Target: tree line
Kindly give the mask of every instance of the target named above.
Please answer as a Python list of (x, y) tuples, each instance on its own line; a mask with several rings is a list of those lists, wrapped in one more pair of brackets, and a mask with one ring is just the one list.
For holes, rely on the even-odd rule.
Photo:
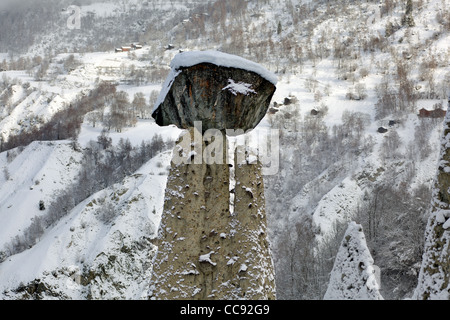
[(105, 104), (116, 92), (116, 85), (105, 82), (101, 82), (92, 90), (86, 95), (82, 95), (67, 107), (55, 113), (49, 121), (41, 124), (40, 126), (33, 126), (29, 131), (23, 131), (18, 134), (9, 136), (8, 140), (0, 142), (0, 152), (21, 146), (25, 146), (34, 141), (49, 141), (56, 140), (75, 139), (78, 135), (86, 113), (103, 108)]

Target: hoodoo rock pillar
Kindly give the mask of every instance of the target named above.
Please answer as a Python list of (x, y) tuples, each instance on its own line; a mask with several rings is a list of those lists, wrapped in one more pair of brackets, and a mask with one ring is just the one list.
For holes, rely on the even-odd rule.
[[(225, 133), (226, 129), (253, 129), (265, 115), (275, 89), (274, 78), (269, 72), (258, 65), (238, 57), (215, 52), (188, 52), (177, 55), (172, 62), (172, 70), (164, 85), (152, 116), (160, 126), (172, 124), (186, 130), (175, 146), (165, 193), (165, 202), (157, 240), (158, 250), (153, 263), (152, 283), (148, 295), (153, 299), (275, 299), (275, 286), (274, 271), (267, 234), (264, 188), (261, 163), (257, 161), (253, 164), (236, 161), (243, 158), (235, 156), (232, 162), (228, 156), (230, 149)], [(204, 137), (197, 139), (210, 129), (214, 129), (222, 135), (223, 139), (221, 144), (217, 135), (211, 139)], [(193, 125), (197, 121), (203, 123), (200, 130)], [(215, 161), (208, 161), (207, 152), (213, 152), (209, 155)]]

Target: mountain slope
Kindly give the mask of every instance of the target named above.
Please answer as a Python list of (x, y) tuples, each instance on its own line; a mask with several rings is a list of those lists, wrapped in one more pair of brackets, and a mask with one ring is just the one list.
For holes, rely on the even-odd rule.
[(0, 164), (4, 172), (0, 177), (0, 200), (1, 234), (0, 243), (4, 244), (29, 226), (33, 218), (42, 216), (43, 212), (39, 208), (39, 202), (43, 200), (44, 206), (49, 204), (58, 192), (71, 182), (78, 172), (80, 168), (81, 153), (74, 150), (68, 142), (34, 142), (24, 148), (18, 148), (1, 153)]
[[(155, 246), (150, 242), (156, 235), (163, 204), (164, 190), (167, 176), (159, 167), (158, 163), (167, 163), (171, 156), (170, 152), (158, 156), (147, 163), (132, 176), (126, 177), (123, 181), (96, 193), (78, 205), (65, 217), (44, 233), (38, 243), (31, 248), (9, 258), (0, 265), (0, 281), (3, 298), (29, 298), (110, 299), (116, 298), (127, 299), (136, 299), (146, 294), (152, 257), (155, 252)], [(33, 285), (37, 282), (41, 284), (41, 290), (34, 290)]]

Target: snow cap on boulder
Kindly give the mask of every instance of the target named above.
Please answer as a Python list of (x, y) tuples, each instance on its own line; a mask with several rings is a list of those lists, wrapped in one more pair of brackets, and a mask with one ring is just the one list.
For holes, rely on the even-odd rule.
[(201, 121), (203, 132), (209, 129), (241, 129), (245, 131), (256, 127), (266, 113), (273, 95), (276, 89), (277, 77), (259, 64), (237, 56), (215, 51), (192, 51), (177, 54), (171, 62), (171, 70), (163, 86), (160, 94), (154, 107), (152, 115), (158, 125), (164, 126), (173, 124), (182, 129), (187, 129), (194, 126), (194, 122)]

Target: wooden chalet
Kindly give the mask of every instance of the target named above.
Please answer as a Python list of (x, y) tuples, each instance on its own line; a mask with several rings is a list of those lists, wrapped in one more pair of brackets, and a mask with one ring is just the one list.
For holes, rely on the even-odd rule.
[(135, 43), (134, 43), (129, 46), (123, 46), (119, 48), (116, 48), (115, 50), (116, 54), (118, 52), (127, 52), (133, 50), (138, 50), (143, 48), (143, 46), (139, 44)]
[(446, 113), (446, 111), (440, 108), (433, 110), (427, 110), (424, 108), (423, 108), (419, 110), (419, 112), (418, 116), (422, 118), (440, 118), (445, 117)]

